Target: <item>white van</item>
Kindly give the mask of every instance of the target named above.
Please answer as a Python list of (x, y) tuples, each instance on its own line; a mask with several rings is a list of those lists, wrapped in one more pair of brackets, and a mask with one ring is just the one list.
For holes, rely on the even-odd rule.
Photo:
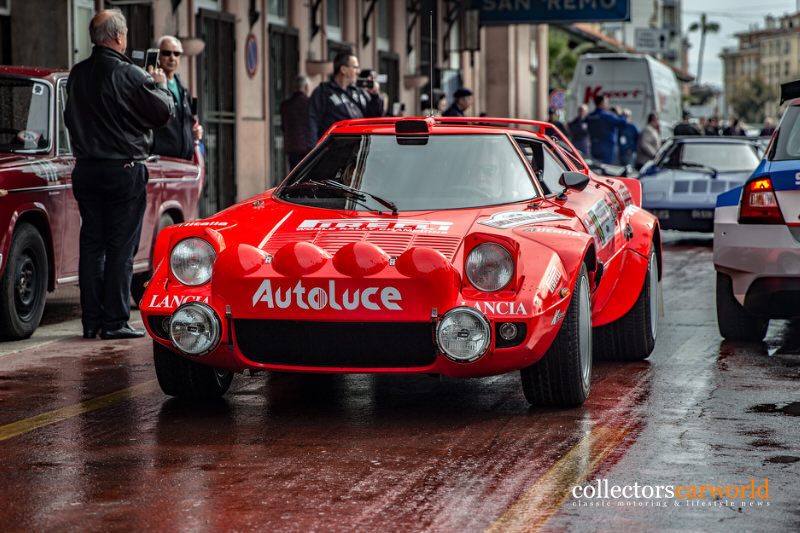
[(658, 113), (663, 138), (670, 136), (673, 128), (681, 119), (681, 97), (680, 86), (673, 70), (648, 55), (617, 53), (602, 53), (598, 54), (582, 54), (578, 59), (567, 103), (567, 121), (572, 120), (577, 114), (577, 108), (582, 104), (587, 104), (590, 112), (594, 110), (594, 96), (604, 94), (608, 96), (610, 106), (617, 106), (630, 109), (632, 114), (631, 119), (640, 129), (646, 125), (648, 115), (654, 111)]

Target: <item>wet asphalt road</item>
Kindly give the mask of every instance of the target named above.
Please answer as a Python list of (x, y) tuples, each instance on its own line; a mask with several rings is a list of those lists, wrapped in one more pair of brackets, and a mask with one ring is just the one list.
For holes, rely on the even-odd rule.
[(263, 374), (237, 378), (223, 401), (209, 405), (186, 405), (164, 396), (156, 385), (149, 340), (84, 341), (76, 319), (76, 291), (50, 305), (44, 326), (28, 341), (0, 344), (0, 531), (387, 531), (475, 532), (486, 531), (800, 531), (797, 479), (800, 472), (800, 326), (786, 321), (772, 322), (765, 344), (724, 343), (716, 330), (711, 242), (709, 235), (667, 233), (664, 240), (664, 312), (655, 351), (645, 363), (595, 363), (590, 399), (580, 409), (530, 409), (522, 396), (518, 374), (470, 380), (407, 376)]

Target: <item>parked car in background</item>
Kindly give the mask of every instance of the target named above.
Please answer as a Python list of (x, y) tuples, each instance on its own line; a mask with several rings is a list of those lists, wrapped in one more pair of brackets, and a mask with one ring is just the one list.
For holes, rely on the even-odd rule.
[(640, 191), (637, 180), (595, 176), (562, 137), (566, 151), (552, 140), (560, 135), (550, 124), (522, 120), (425, 117), (365, 119), (337, 123), (280, 185), (204, 220), (171, 226), (162, 232), (156, 244), (157, 269), (140, 305), (144, 323), (154, 340), (154, 362), (159, 383), (166, 394), (195, 399), (225, 394), (236, 371), (419, 373), (457, 377), (489, 376), (520, 370), (523, 392), (531, 404), (563, 406), (582, 405), (589, 393), (593, 357), (640, 361), (652, 352), (657, 332), (662, 243), (656, 218), (639, 207)]
[(643, 207), (658, 216), (662, 229), (709, 232), (713, 231), (714, 211), (717, 195), (742, 185), (757, 166), (762, 152), (758, 140), (742, 137), (676, 137), (667, 140), (652, 159), (641, 168), (639, 177), (643, 191)]
[(714, 263), (717, 274), (716, 300), (718, 325), (722, 337), (732, 340), (758, 341), (764, 339), (770, 319), (800, 318), (800, 191), (800, 80), (782, 85), (781, 102), (791, 100), (768, 147), (763, 159), (744, 185), (724, 193), (717, 198), (714, 223)]
[[(81, 221), (78, 207), (71, 190), (71, 174), (74, 164), (69, 136), (63, 120), (68, 72), (36, 68), (0, 66), (0, 228), (5, 228), (0, 233), (0, 339), (20, 339), (30, 336), (38, 326), (43, 313), (47, 291), (78, 282), (79, 234)], [(198, 154), (194, 161), (152, 156), (147, 162), (150, 178), (147, 191), (148, 199), (139, 249), (135, 257), (132, 295), (137, 302), (152, 271), (152, 255), (156, 236), (166, 225), (196, 219), (204, 174), (202, 156)]]

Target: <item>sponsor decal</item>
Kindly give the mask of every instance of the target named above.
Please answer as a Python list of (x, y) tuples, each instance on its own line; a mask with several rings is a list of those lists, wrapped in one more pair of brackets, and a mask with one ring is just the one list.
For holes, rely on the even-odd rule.
[(640, 89), (616, 90), (603, 90), (603, 86), (587, 86), (585, 90), (584, 99), (583, 103), (589, 104), (589, 103), (594, 101), (595, 97), (601, 95), (601, 94), (606, 96), (610, 99), (623, 100), (639, 100), (643, 95), (643, 91)]
[(472, 306), (485, 315), (494, 315), (507, 316), (516, 315), (527, 316), (527, 312), (522, 302), (513, 302), (501, 301), (497, 302), (477, 301)]
[(314, 287), (308, 288), (304, 286), (301, 279), (294, 287), (288, 286), (281, 287), (277, 285), (273, 292), (272, 281), (268, 279), (263, 281), (253, 295), (252, 302), (254, 308), (259, 302), (265, 302), (270, 309), (278, 309), (297, 308), (307, 310), (322, 310), (328, 307), (334, 310), (354, 310), (363, 309), (375, 311), (397, 311), (402, 309), (398, 302), (402, 302), (402, 296), (399, 290), (393, 287), (369, 287), (352, 291), (348, 289), (338, 293), (334, 280), (329, 280), (327, 287)]
[(582, 220), (583, 223), (588, 232), (593, 236), (598, 247), (602, 247), (610, 242), (614, 234), (616, 219), (612, 209), (604, 199), (595, 203), (587, 212), (587, 218)]
[(478, 221), (481, 224), (499, 229), (504, 229), (544, 222), (559, 220), (568, 220), (569, 217), (557, 213), (546, 211), (533, 212), (521, 211), (511, 211), (493, 214), (489, 219)]
[(181, 295), (162, 295), (156, 294), (151, 297), (149, 305), (152, 308), (158, 308), (171, 309), (176, 308), (187, 302), (199, 302), (209, 304), (209, 296), (197, 295), (179, 296)]
[(435, 234), (446, 234), (452, 226), (453, 222), (404, 219), (358, 218), (354, 219), (310, 220), (305, 220), (298, 226), (297, 231), (316, 231), (320, 230), (343, 231), (390, 231)]
[(559, 270), (555, 267), (551, 266), (550, 270), (546, 276), (545, 283), (549, 290), (551, 294), (555, 291), (561, 278), (561, 274)]
[(625, 206), (627, 207), (632, 204), (632, 199), (631, 194), (628, 188), (623, 184), (620, 188), (619, 192)]
[(50, 161), (33, 161), (30, 165), (31, 169), (36, 176), (43, 179), (48, 182), (58, 181), (59, 177), (58, 172), (58, 167)]
[(179, 225), (182, 227), (214, 227), (227, 226), (229, 222), (217, 221), (195, 221), (191, 222), (187, 222)]
[(566, 310), (562, 312), (558, 310), (556, 310), (554, 317), (551, 323), (551, 325), (555, 325), (563, 320), (566, 314)]
[(522, 230), (526, 232), (538, 232), (558, 234), (567, 235), (574, 235), (575, 233), (574, 231), (560, 228), (548, 227), (541, 227), (537, 228), (530, 228)]

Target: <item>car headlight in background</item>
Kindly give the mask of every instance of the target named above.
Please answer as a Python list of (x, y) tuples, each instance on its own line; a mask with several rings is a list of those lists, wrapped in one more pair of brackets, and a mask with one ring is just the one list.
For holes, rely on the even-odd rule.
[(216, 254), (211, 244), (200, 238), (191, 237), (182, 240), (175, 245), (170, 254), (170, 267), (173, 274), (180, 283), (190, 286), (198, 286), (210, 281), (213, 270), (213, 265), (216, 258)]
[(498, 291), (508, 285), (514, 274), (514, 263), (511, 253), (504, 247), (495, 243), (483, 243), (472, 250), (466, 259), (465, 271), (467, 278), (472, 285), (481, 291), (490, 292)]
[(449, 358), (457, 362), (471, 362), (482, 356), (489, 348), (491, 341), (491, 327), (487, 318), (480, 312), (470, 307), (457, 307), (446, 312), (438, 323), (436, 330), (436, 338), (440, 351)]
[(175, 347), (185, 354), (195, 356), (204, 355), (214, 349), (218, 344), (221, 334), (221, 324), (219, 318), (212, 308), (205, 304), (197, 302), (192, 302), (180, 306), (172, 315), (169, 322), (169, 336)]

